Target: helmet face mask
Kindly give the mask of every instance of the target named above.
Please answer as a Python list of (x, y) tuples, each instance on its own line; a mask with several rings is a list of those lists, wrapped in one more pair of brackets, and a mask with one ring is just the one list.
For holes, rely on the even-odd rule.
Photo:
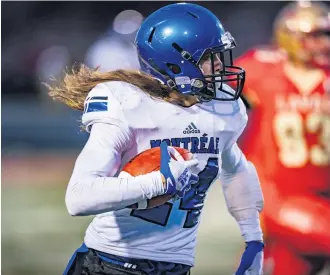
[[(236, 47), (236, 42), (229, 32), (225, 32), (222, 25), (215, 15), (208, 10), (200, 6), (193, 4), (179, 3), (181, 4), (172, 4), (160, 9), (149, 16), (142, 24), (137, 34), (135, 42), (138, 51), (141, 68), (144, 72), (148, 73), (168, 84), (168, 86), (179, 91), (184, 94), (192, 94), (198, 96), (201, 101), (208, 101), (213, 99), (226, 101), (231, 100), (237, 100), (243, 88), (244, 83), (245, 73), (243, 69), (239, 67), (233, 66), (232, 55), (232, 49)], [(209, 58), (210, 60), (210, 69), (204, 74), (201, 68), (202, 62)], [(217, 69), (216, 64), (216, 60), (220, 60), (222, 64), (221, 69)], [(229, 89), (228, 83), (234, 83), (234, 85), (229, 85), (235, 89)]]
[[(201, 72), (203, 76), (202, 78), (196, 78), (192, 84), (192, 93), (197, 95), (201, 101), (208, 101), (214, 99), (214, 100), (227, 101), (237, 100), (239, 97), (243, 88), (245, 79), (245, 72), (242, 68), (233, 65), (232, 49), (237, 45), (232, 44), (234, 45), (223, 50), (224, 46), (220, 46), (208, 49), (203, 53), (198, 63), (199, 67), (202, 68), (201, 64), (205, 59), (210, 59), (210, 67), (211, 71), (206, 73), (202, 70)], [(218, 60), (221, 65), (219, 70), (216, 70), (216, 60)], [(226, 96), (217, 97), (218, 92), (226, 94)], [(224, 83), (228, 87), (229, 84), (233, 89), (229, 89), (224, 87)], [(201, 87), (201, 83), (203, 83), (203, 87)], [(231, 35), (227, 33), (225, 34)]]

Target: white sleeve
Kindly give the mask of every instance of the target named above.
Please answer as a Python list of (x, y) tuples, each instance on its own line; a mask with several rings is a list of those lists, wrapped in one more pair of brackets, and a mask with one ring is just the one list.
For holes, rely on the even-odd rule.
[(65, 201), (68, 211), (71, 215), (91, 215), (121, 209), (138, 202), (163, 194), (164, 190), (160, 172), (153, 172), (142, 176), (126, 178), (121, 178), (113, 177), (119, 168), (121, 161), (121, 154), (129, 144), (132, 137), (127, 132), (122, 130), (119, 126), (105, 123), (94, 123), (91, 129), (89, 138), (85, 146), (77, 159), (72, 175), (67, 188)]
[(246, 242), (254, 240), (262, 240), (263, 238), (259, 217), (259, 213), (263, 208), (264, 201), (263, 200), (263, 196), (258, 177), (257, 172), (254, 166), (251, 162), (247, 161), (244, 155), (239, 148), (236, 143), (233, 146), (222, 153), (222, 170), (220, 176), (220, 180), (222, 184), (224, 194), (229, 213), (235, 218), (238, 223), (242, 235)]

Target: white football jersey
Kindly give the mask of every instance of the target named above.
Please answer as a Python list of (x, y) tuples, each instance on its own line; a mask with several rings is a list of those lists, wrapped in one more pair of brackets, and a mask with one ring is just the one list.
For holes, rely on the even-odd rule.
[(195, 253), (197, 231), (207, 192), (213, 181), (217, 178), (221, 168), (221, 153), (235, 143), (247, 123), (247, 116), (245, 107), (242, 101), (212, 101), (195, 105), (188, 108), (177, 106), (161, 100), (152, 98), (138, 88), (123, 82), (106, 82), (98, 85), (91, 91), (86, 99), (82, 121), (89, 131), (93, 124), (102, 122), (114, 124), (132, 133), (133, 139), (127, 149), (121, 153), (122, 162), (117, 172), (109, 176), (118, 175), (122, 167), (131, 159), (139, 153), (159, 145), (164, 140), (170, 145), (186, 148), (192, 152), (199, 161), (199, 165), (193, 171), (199, 174), (199, 183), (192, 186), (182, 199), (175, 201), (169, 201), (163, 205), (152, 209), (141, 210), (123, 209), (96, 215), (86, 231), (85, 242), (88, 247), (118, 256), (179, 263), (193, 266)]

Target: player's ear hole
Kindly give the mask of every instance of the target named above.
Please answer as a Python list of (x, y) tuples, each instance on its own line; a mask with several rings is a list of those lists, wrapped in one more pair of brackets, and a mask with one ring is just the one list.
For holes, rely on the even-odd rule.
[(181, 73), (181, 69), (178, 65), (171, 63), (167, 63), (168, 68), (175, 74), (177, 74)]

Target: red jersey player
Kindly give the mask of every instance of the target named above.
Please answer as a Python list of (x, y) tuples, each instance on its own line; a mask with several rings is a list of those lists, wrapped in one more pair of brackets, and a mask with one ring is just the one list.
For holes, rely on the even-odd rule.
[(329, 7), (315, 2), (309, 3), (302, 2), (289, 4), (279, 15), (275, 23), (275, 36), (278, 47), (262, 47), (251, 50), (236, 60), (236, 64), (246, 69), (246, 80), (243, 95), (245, 95), (252, 108), (248, 125), (241, 143), (241, 148), (256, 166), (261, 179), (265, 200), (265, 208), (263, 214), (263, 222), (266, 234), (265, 261), (265, 274), (280, 275), (304, 275), (317, 274), (330, 258), (330, 16)]

